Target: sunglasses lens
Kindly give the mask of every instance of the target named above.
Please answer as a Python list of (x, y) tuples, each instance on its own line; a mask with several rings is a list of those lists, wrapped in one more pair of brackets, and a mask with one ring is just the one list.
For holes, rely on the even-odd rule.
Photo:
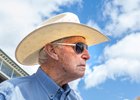
[(83, 52), (86, 47), (87, 50), (87, 45), (83, 43), (77, 43), (75, 49), (77, 54), (79, 54)]

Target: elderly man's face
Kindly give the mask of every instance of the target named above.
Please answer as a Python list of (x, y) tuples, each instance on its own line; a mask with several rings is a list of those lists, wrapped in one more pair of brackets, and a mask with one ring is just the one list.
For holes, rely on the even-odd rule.
[[(63, 72), (67, 78), (68, 77), (75, 79), (82, 77), (84, 75), (86, 67), (86, 62), (90, 57), (87, 49), (85, 47), (82, 53), (76, 53), (76, 51), (75, 51), (73, 46), (65, 45), (60, 45), (58, 56), (59, 59), (58, 60), (61, 67), (60, 69), (62, 70), (62, 74)], [(75, 44), (76, 43), (80, 42), (86, 44), (86, 40), (82, 37), (69, 37), (71, 38), (64, 39), (63, 43)]]

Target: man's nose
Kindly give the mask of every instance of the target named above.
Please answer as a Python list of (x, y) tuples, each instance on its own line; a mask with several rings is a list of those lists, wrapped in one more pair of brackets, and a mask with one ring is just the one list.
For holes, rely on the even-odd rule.
[(83, 53), (82, 54), (82, 58), (86, 60), (88, 60), (90, 57), (89, 53), (87, 49), (84, 49)]

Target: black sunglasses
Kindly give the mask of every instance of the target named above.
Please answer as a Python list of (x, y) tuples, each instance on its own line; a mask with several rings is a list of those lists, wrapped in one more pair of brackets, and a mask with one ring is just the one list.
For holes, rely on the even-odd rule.
[(64, 45), (69, 46), (73, 46), (75, 51), (77, 54), (81, 54), (84, 50), (85, 49), (89, 50), (88, 49), (88, 45), (85, 44), (81, 42), (78, 42), (74, 44), (64, 43), (55, 43), (53, 44)]

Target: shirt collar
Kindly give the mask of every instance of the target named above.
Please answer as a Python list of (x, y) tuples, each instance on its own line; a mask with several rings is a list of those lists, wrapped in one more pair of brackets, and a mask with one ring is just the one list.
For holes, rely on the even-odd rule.
[(36, 77), (38, 81), (41, 85), (45, 91), (46, 91), (50, 98), (52, 98), (56, 95), (58, 91), (60, 91), (63, 92), (61, 91), (68, 92), (70, 91), (70, 88), (68, 84), (64, 85), (64, 87), (62, 88), (55, 83), (41, 68), (39, 68), (36, 73), (35, 76)]

